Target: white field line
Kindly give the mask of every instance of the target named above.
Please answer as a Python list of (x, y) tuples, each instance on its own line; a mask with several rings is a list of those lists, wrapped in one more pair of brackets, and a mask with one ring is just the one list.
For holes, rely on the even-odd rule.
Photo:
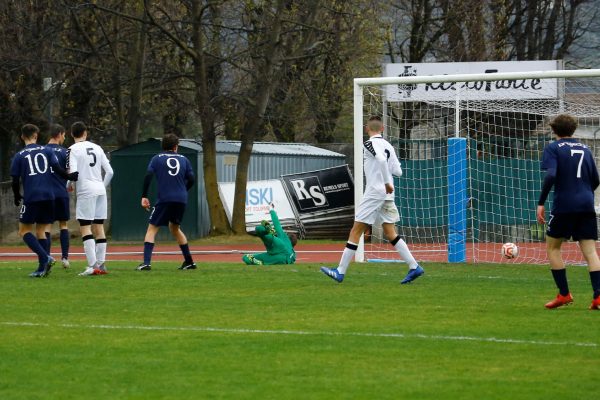
[(23, 327), (35, 327), (83, 329), (128, 330), (151, 331), (209, 332), (238, 334), (317, 336), (385, 338), (418, 339), (436, 341), (457, 341), (478, 342), (548, 346), (600, 347), (598, 343), (588, 342), (546, 341), (542, 341), (507, 338), (462, 336), (415, 334), (393, 333), (359, 332), (306, 331), (292, 330), (276, 330), (233, 328), (201, 327), (148, 326), (140, 325), (71, 324), (63, 323), (56, 324), (25, 322), (17, 322), (3, 321), (0, 325)]
[[(232, 249), (230, 250), (199, 250), (197, 251), (193, 250), (189, 252), (192, 254), (204, 255), (219, 254), (239, 254), (256, 253), (258, 249)], [(6, 253), (0, 253), (0, 258), (18, 257), (21, 258), (33, 258), (38, 256), (32, 252), (8, 252)], [(320, 253), (318, 254), (327, 253), (336, 253), (341, 254), (343, 251), (343, 247), (342, 250), (300, 250), (295, 252), (299, 254)], [(107, 257), (113, 256), (130, 255), (143, 255), (143, 251), (116, 251), (114, 252), (108, 252)], [(181, 255), (181, 251), (177, 250), (178, 251), (157, 251), (153, 252), (153, 255)], [(83, 256), (86, 254), (82, 252), (69, 252), (69, 256)], [(61, 254), (55, 252), (50, 255), (60, 258)]]

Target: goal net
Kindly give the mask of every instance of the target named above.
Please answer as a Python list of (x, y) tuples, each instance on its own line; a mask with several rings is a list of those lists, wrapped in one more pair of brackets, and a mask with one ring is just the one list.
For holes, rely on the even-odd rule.
[[(364, 186), (362, 166), (362, 143), (365, 139), (363, 127), (369, 115), (382, 115), (385, 125), (385, 136), (395, 147), (403, 168), (403, 176), (395, 181), (395, 201), (400, 214), (397, 228), (418, 261), (546, 263), (545, 242), (545, 227), (536, 222), (536, 209), (543, 176), (541, 161), (544, 146), (553, 140), (549, 126), (550, 119), (561, 113), (568, 113), (578, 118), (579, 126), (575, 136), (590, 147), (598, 164), (600, 152), (600, 70), (561, 71), (540, 72), (355, 79), (354, 116), (355, 203), (359, 204)], [(359, 247), (356, 261), (399, 261), (398, 255), (383, 237), (379, 226), (373, 226)], [(576, 243), (563, 243), (565, 261), (569, 263), (584, 263)], [(519, 247), (519, 255), (510, 261), (501, 256), (502, 243), (513, 242)], [(546, 204), (547, 214), (551, 208), (552, 194)]]

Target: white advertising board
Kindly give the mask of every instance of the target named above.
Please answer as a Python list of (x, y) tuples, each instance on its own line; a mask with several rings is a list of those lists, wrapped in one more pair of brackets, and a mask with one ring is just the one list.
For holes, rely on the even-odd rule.
[[(534, 79), (524, 79), (493, 81), (458, 82), (438, 83), (400, 84), (386, 86), (386, 100), (392, 102), (415, 101), (451, 100), (459, 99), (464, 100), (521, 99), (550, 99), (559, 97), (559, 87), (557, 79)], [(467, 74), (482, 74), (557, 70), (562, 65), (560, 61), (548, 60), (550, 61), (509, 61), (475, 62), (426, 63), (384, 64), (384, 77), (398, 77)]]
[[(252, 231), (254, 226), (258, 225), (263, 220), (271, 220), (269, 213), (271, 203), (275, 204), (275, 210), (280, 220), (295, 220), (295, 216), (280, 180), (249, 181), (247, 182), (246, 193), (246, 198), (245, 215), (248, 231)], [(232, 219), (235, 183), (218, 183), (220, 196), (225, 208), (230, 224)]]

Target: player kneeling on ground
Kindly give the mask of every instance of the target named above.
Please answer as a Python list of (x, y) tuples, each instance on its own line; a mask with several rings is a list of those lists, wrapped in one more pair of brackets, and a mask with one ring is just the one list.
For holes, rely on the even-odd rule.
[(286, 234), (282, 228), (272, 203), (270, 212), (272, 224), (267, 221), (263, 221), (255, 229), (256, 234), (262, 241), (266, 248), (267, 252), (254, 254), (245, 254), (241, 259), (248, 265), (268, 265), (291, 264), (295, 263), (296, 257), (294, 249), (297, 242), (297, 236), (294, 234)]

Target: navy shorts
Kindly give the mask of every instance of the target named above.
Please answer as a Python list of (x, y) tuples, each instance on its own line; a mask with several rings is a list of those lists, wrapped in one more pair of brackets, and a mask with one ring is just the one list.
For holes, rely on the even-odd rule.
[(69, 197), (61, 197), (59, 198), (55, 198), (54, 203), (54, 221), (68, 221), (70, 218), (70, 212)]
[(180, 226), (185, 212), (186, 204), (177, 202), (166, 202), (157, 204), (153, 209), (150, 216), (149, 223), (155, 226), (168, 226), (169, 222)]
[(547, 231), (547, 235), (553, 238), (563, 238), (568, 239), (572, 238), (574, 241), (585, 240), (598, 240), (596, 213), (567, 213), (565, 214), (550, 215)]
[(44, 201), (40, 201), (28, 203), (24, 203), (21, 207), (20, 212), (19, 221), (24, 224), (33, 224), (37, 223), (44, 224), (51, 224), (54, 220), (54, 200), (46, 200)]

